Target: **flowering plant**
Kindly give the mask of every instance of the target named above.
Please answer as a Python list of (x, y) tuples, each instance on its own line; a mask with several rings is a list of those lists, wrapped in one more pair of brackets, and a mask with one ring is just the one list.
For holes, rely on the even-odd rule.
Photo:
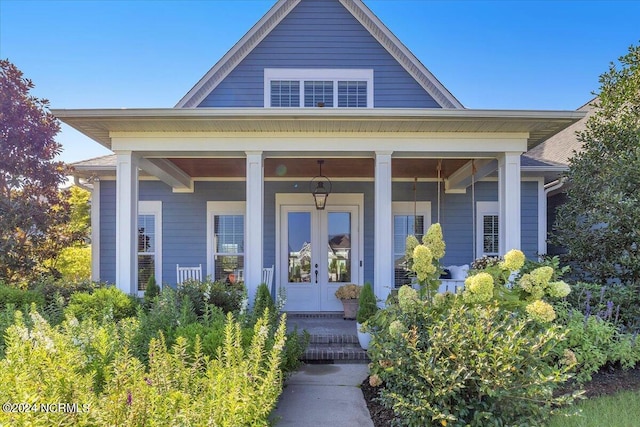
[(362, 286), (354, 284), (347, 284), (341, 286), (336, 290), (335, 295), (338, 299), (342, 300), (351, 299), (358, 299), (361, 291), (362, 290)]
[(435, 295), (441, 282), (439, 278), (443, 271), (440, 261), (444, 256), (446, 247), (443, 238), (441, 227), (439, 223), (434, 223), (429, 228), (427, 232), (422, 239), (421, 244), (415, 236), (408, 236), (406, 242), (406, 259), (409, 270), (415, 274), (417, 280), (421, 287), (421, 293), (427, 297), (431, 297)]

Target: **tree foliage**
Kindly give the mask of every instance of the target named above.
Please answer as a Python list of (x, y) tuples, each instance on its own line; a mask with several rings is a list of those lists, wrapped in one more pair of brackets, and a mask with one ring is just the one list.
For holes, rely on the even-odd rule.
[(44, 259), (52, 259), (62, 242), (56, 234), (56, 229), (68, 221), (68, 203), (60, 194), (59, 187), (65, 180), (68, 170), (64, 163), (54, 160), (61, 150), (61, 145), (54, 139), (60, 128), (57, 120), (48, 110), (48, 101), (29, 94), (34, 85), (16, 66), (7, 60), (0, 60), (0, 271), (0, 278), (11, 282), (25, 279), (38, 273)]
[(559, 208), (554, 241), (568, 249), (567, 259), (577, 267), (578, 272), (590, 279), (596, 279), (605, 283), (615, 278), (626, 284), (639, 281), (640, 273), (640, 46), (631, 46), (628, 53), (619, 59), (619, 66), (611, 62), (609, 70), (600, 76), (601, 89), (595, 102), (596, 112), (587, 121), (585, 130), (577, 135), (584, 148), (571, 159), (568, 175), (571, 185), (567, 191), (568, 202)]

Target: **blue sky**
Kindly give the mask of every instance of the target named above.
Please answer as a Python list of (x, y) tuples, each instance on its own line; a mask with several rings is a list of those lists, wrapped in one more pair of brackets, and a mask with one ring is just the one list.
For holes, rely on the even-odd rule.
[[(53, 108), (170, 108), (234, 45), (273, 4), (276, 0), (116, 1), (0, 0), (0, 57), (10, 59), (36, 84), (33, 95), (49, 99)], [(451, 92), (468, 108), (509, 109), (575, 109), (588, 101), (599, 86), (598, 77), (633, 44), (640, 44), (640, 1), (488, 1), (364, 0), (368, 6)], [(58, 139), (65, 147), (61, 159), (70, 162), (110, 153), (106, 149), (64, 125)]]

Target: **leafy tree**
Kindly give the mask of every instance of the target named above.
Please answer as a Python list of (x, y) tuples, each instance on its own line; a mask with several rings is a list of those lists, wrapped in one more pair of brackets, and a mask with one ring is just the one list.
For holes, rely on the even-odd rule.
[(638, 282), (640, 277), (640, 46), (631, 46), (628, 53), (619, 59), (620, 67), (613, 63), (600, 78), (601, 89), (596, 102), (595, 114), (587, 120), (586, 129), (578, 134), (578, 138), (583, 144), (583, 150), (570, 159), (570, 168), (567, 175), (571, 185), (567, 191), (568, 202), (559, 208), (554, 241), (568, 249), (567, 260), (571, 262), (583, 277), (600, 280), (603, 284), (615, 278), (626, 284)]
[(60, 196), (59, 187), (65, 180), (68, 170), (64, 163), (54, 160), (61, 150), (61, 145), (53, 139), (60, 129), (58, 121), (48, 110), (48, 101), (29, 94), (34, 85), (16, 66), (7, 60), (0, 60), (0, 270), (0, 278), (11, 282), (20, 281), (39, 273), (42, 268), (42, 261), (54, 257), (50, 250), (58, 248), (46, 244), (47, 240), (56, 239), (52, 235), (60, 225), (66, 223), (69, 215), (67, 201)]

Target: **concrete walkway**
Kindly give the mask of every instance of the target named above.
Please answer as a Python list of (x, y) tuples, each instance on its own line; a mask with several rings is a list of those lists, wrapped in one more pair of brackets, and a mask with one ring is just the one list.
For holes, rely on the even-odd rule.
[(311, 364), (304, 365), (286, 381), (284, 389), (277, 406), (271, 417), (277, 427), (374, 427), (360, 387), (361, 382), (368, 376), (368, 366), (364, 364)]

